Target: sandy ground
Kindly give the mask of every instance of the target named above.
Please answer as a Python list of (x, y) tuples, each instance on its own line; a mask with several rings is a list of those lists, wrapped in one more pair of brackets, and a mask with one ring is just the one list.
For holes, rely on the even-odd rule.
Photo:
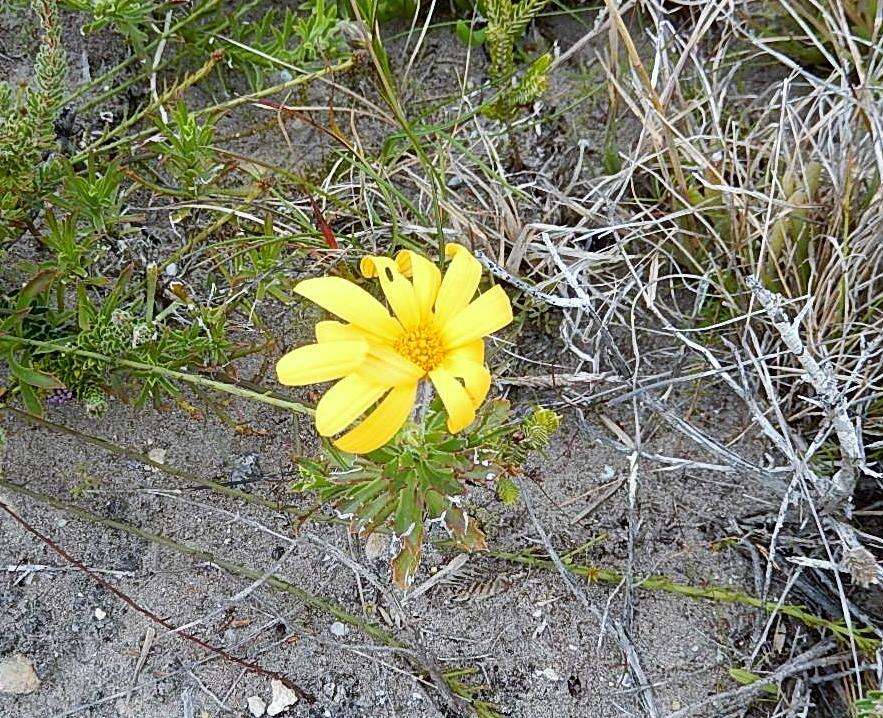
[[(271, 571), (380, 625), (445, 668), (475, 667), (474, 683), (489, 686), (481, 695), (508, 715), (524, 718), (611, 718), (644, 714), (608, 622), (604, 627), (570, 595), (554, 571), (521, 567), (481, 555), (471, 556), (457, 583), (441, 585), (406, 603), (403, 626), (387, 625), (388, 600), (340, 559), (340, 551), (386, 580), (386, 559), (366, 557), (363, 542), (341, 526), (316, 521), (304, 529), (328, 545), (296, 537), (288, 517), (201, 490), (140, 462), (105, 452), (78, 439), (4, 414), (1, 421), (8, 440), (5, 478), (77, 503), (91, 511), (192, 544), (260, 572)], [(76, 716), (150, 718), (249, 715), (246, 702), (250, 695), (270, 699), (269, 679), (217, 658), (161, 629), (136, 678), (139, 651), (152, 622), (82, 572), (65, 569), (65, 561), (6, 516), (0, 516), (0, 658), (22, 653), (32, 661), (43, 685), (34, 694), (18, 697), (0, 694), (0, 715), (21, 718)], [(286, 676), (316, 696), (313, 705), (301, 700), (289, 715), (377, 718), (438, 715), (429, 699), (435, 689), (422, 687), (398, 657), (350, 627), (343, 632), (330, 615), (262, 586), (233, 601), (251, 582), (128, 534), (95, 526), (8, 492), (0, 495), (30, 522), (89, 567), (114, 572), (102, 578), (174, 626), (189, 625), (203, 640)], [(256, 454), (267, 477), (291, 471), (293, 454), (316, 448), (311, 428), (288, 414), (233, 401), (224, 407), (238, 429), (210, 414), (196, 418), (177, 408), (137, 410), (113, 401), (109, 413), (96, 423), (72, 405), (50, 409), (49, 421), (109, 440), (201, 477), (225, 480), (242, 455)], [(716, 549), (715, 542), (727, 534), (727, 517), (754, 502), (752, 479), (697, 471), (657, 472), (654, 464), (639, 465), (634, 575), (662, 573), (687, 582), (751, 585), (750, 567), (735, 553)], [(583, 559), (621, 570), (627, 558), (627, 482), (580, 521), (573, 519), (629, 473), (628, 457), (596, 441), (610, 433), (599, 422), (569, 414), (548, 458), (538, 462), (530, 490), (539, 519), (561, 551), (597, 539)], [(635, 589), (631, 634), (662, 715), (734, 684), (727, 675), (755, 617), (746, 610)], [(486, 492), (474, 492), (469, 499), (495, 550), (518, 550), (539, 546), (536, 529), (522, 506), (505, 508)], [(465, 58), (465, 48), (447, 38), (430, 38), (426, 57), (436, 58), (434, 70), (417, 64), (424, 94), (449, 91)], [(72, 23), (69, 35), (75, 83), (120, 59), (108, 38), (81, 38)], [(251, 139), (235, 148), (293, 166), (316, 157), (316, 137), (291, 123), (295, 146), (262, 145)], [(15, 18), (3, 18), (6, 54), (0, 61), (16, 78), (26, 77), (33, 41)], [(701, 402), (692, 420), (723, 440), (738, 436), (743, 418), (736, 407)], [(622, 619), (622, 588), (585, 584), (582, 588), (598, 611)], [(307, 508), (310, 500), (289, 493), (284, 477), (252, 485), (253, 494)], [(650, 439), (647, 450), (693, 458), (694, 449), (660, 428)], [(546, 134), (603, 128), (602, 118), (582, 108)], [(450, 562), (455, 554), (429, 547), (416, 585)], [(294, 316), (279, 314), (288, 344), (304, 335)], [(546, 339), (536, 350), (545, 356), (561, 349)], [(545, 34), (564, 32), (558, 22), (542, 26)], [(21, 564), (40, 564), (54, 570), (22, 571)]]
[[(211, 615), (196, 631), (205, 640), (284, 674), (318, 696), (315, 706), (298, 705), (292, 715), (367, 716), (432, 715), (412, 677), (402, 674), (388, 654), (371, 650), (355, 629), (340, 638), (331, 633), (332, 617), (263, 587), (230, 606), (225, 601), (251, 583), (126, 534), (97, 528), (17, 496), (4, 496), (32, 523), (92, 568), (125, 572), (107, 580), (176, 627)], [(268, 678), (247, 673), (180, 640), (165, 636), (154, 645), (134, 689), (132, 681), (140, 645), (151, 623), (81, 572), (9, 572), (3, 578), (0, 608), (0, 654), (23, 653), (33, 661), (43, 684), (32, 696), (0, 698), (0, 711), (15, 716), (69, 715), (154, 717), (185, 714), (191, 701), (197, 715), (244, 714), (249, 695), (269, 696)], [(490, 685), (488, 696), (515, 717), (640, 715), (617, 647), (565, 590), (557, 574), (541, 569), (532, 571), (479, 555), (468, 560), (462, 585), (443, 585), (407, 603), (407, 627), (390, 631), (416, 636), (441, 666), (476, 666)], [(181, 487), (182, 482), (135, 462), (82, 445), (82, 441), (18, 420), (7, 420), (6, 478), (64, 498), (89, 475), (92, 487), (78, 502), (96, 513), (165, 534), (263, 572), (275, 567), (274, 549), (288, 544), (266, 530), (292, 537), (290, 522), (272, 512)], [(674, 709), (729, 684), (724, 672), (752, 617), (743, 610), (637, 591), (632, 635), (661, 707)], [(704, 475), (657, 474), (641, 469), (641, 531), (636, 544), (636, 575), (664, 572), (686, 581), (747, 584), (746, 566), (733, 554), (712, 551), (711, 541), (720, 535), (709, 517), (723, 518), (742, 499), (739, 487), (712, 483)], [(197, 421), (177, 412), (160, 415), (117, 406), (97, 426), (70, 406), (52, 412), (49, 420), (144, 451), (165, 450), (164, 462), (210, 479), (229, 476), (231, 463), (244, 453), (257, 453), (267, 475), (288, 469), (292, 426), (288, 417), (241, 408), (241, 418), (270, 432), (266, 437), (244, 437), (213, 420)], [(600, 492), (558, 508), (570, 499), (627, 475), (627, 457), (599, 446), (570, 418), (565, 424), (560, 442), (540, 470), (532, 495), (542, 522), (562, 549), (606, 534), (585, 558), (603, 565), (622, 566), (626, 549), (626, 500), (624, 487), (582, 522), (570, 523)], [(335, 601), (357, 614), (383, 598), (324, 548), (300, 539), (276, 571), (303, 589)], [(536, 544), (536, 532), (522, 508), (501, 508), (488, 494), (471, 497), (485, 521), (491, 547), (509, 550)], [(65, 565), (52, 551), (4, 517), (0, 542), (0, 566), (23, 564)], [(383, 575), (384, 559), (367, 560), (345, 528), (316, 523), (306, 529)], [(621, 601), (606, 586), (584, 586), (592, 603), (619, 618)], [(503, 574), (512, 587), (488, 598), (473, 595), (472, 581), (486, 584)], [(430, 549), (417, 585), (453, 556)], [(658, 444), (678, 456), (677, 440), (662, 434)], [(253, 489), (258, 495), (278, 495), (269, 482)]]

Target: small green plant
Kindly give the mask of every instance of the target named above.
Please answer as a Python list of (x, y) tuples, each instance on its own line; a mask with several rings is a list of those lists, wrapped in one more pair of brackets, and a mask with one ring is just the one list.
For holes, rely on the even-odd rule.
[(43, 243), (53, 254), (52, 258), (43, 264), (41, 268), (56, 271), (59, 283), (66, 285), (88, 277), (88, 268), (95, 260), (93, 235), (89, 234), (84, 235), (80, 232), (76, 214), (71, 214), (60, 220), (54, 212), (47, 212), (45, 219), (45, 228), (40, 238)]
[(484, 39), (491, 61), (489, 72), (492, 84), (500, 93), (499, 97), (485, 112), (488, 116), (505, 121), (511, 120), (518, 108), (532, 103), (544, 93), (548, 85), (548, 75), (552, 59), (551, 54), (547, 52), (534, 59), (518, 78), (516, 62), (516, 44), (523, 36), (527, 27), (549, 0), (486, 0), (487, 25), (484, 31)]
[(496, 490), (497, 496), (502, 503), (506, 505), (514, 505), (520, 500), (520, 490), (517, 484), (509, 477), (502, 477), (497, 483)]
[(339, 31), (339, 20), (335, 6), (325, 0), (312, 0), (301, 5), (299, 9), (310, 11), (305, 15), (300, 16), (294, 26), (294, 31), (299, 41), (297, 48), (300, 56), (300, 62), (313, 62), (342, 54), (344, 47), (343, 38)]
[(268, 222), (264, 224), (266, 229), (264, 237), (250, 239), (244, 249), (237, 250), (231, 257), (229, 265), (229, 272), (225, 272), (231, 287), (238, 287), (247, 282), (253, 283), (253, 293), (254, 301), (248, 315), (250, 321), (255, 321), (257, 317), (254, 308), (271, 296), (286, 306), (294, 301), (287, 290), (290, 289), (290, 280), (276, 271), (283, 260), (283, 254), (288, 242), (283, 238), (274, 238), (272, 222)]
[(34, 0), (32, 6), (39, 19), (43, 32), (42, 43), (35, 62), (34, 79), (25, 90), (17, 90), (4, 82), (0, 82), (0, 241), (17, 238), (32, 222), (32, 215), (41, 201), (57, 184), (62, 174), (62, 168), (53, 152), (56, 145), (54, 123), (61, 105), (67, 74), (67, 62), (61, 38), (57, 4), (54, 0)]
[(9, 383), (12, 390), (18, 393), (27, 410), (38, 415), (42, 414), (42, 405), (38, 393), (60, 390), (65, 387), (57, 378), (35, 367), (32, 347), (12, 339), (20, 337), (29, 338), (43, 334), (53, 323), (46, 316), (49, 311), (46, 305), (46, 298), (56, 277), (56, 272), (52, 270), (43, 270), (34, 275), (14, 296), (3, 296), (0, 329), (0, 351), (5, 359), (11, 378)]
[(145, 29), (149, 24), (158, 4), (150, 0), (66, 0), (66, 4), (72, 8), (87, 14), (93, 18), (83, 26), (83, 31), (87, 33), (98, 31), (109, 26), (126, 37), (136, 50), (141, 50), (149, 39)]
[(509, 477), (519, 472), (531, 452), (544, 450), (558, 425), (559, 417), (549, 410), (537, 408), (521, 421), (515, 420), (508, 402), (501, 400), (488, 402), (467, 431), (454, 436), (446, 430), (444, 406), (437, 400), (432, 402), (423, 417), (417, 416), (407, 423), (390, 443), (366, 455), (350, 455), (326, 445), (324, 459), (317, 461), (303, 459), (300, 463), (301, 480), (293, 486), (295, 490), (316, 492), (321, 502), (333, 506), (338, 515), (351, 520), (353, 529), (366, 536), (382, 528), (393, 532), (394, 546), (391, 564), (393, 581), (400, 587), (408, 587), (420, 563), (423, 543), (428, 526), (433, 523), (442, 524), (458, 547), (468, 552), (485, 548), (485, 536), (475, 520), (460, 507), (460, 499), (469, 484), (478, 484), (506, 492), (511, 503), (518, 499), (510, 493), (513, 483)]
[(852, 707), (855, 718), (883, 718), (883, 691), (877, 690), (870, 690), (865, 698), (855, 701)]
[(156, 123), (162, 134), (162, 138), (154, 143), (153, 150), (162, 156), (166, 169), (178, 184), (177, 190), (192, 196), (199, 196), (216, 177), (223, 166), (218, 161), (213, 147), (214, 137), (214, 123), (210, 120), (203, 122), (182, 103), (178, 103), (166, 122), (157, 117)]
[(111, 163), (102, 170), (96, 170), (90, 162), (83, 174), (70, 173), (65, 177), (63, 191), (57, 201), (58, 205), (78, 214), (87, 222), (91, 231), (101, 234), (108, 234), (114, 231), (117, 225), (123, 218), (123, 201), (121, 195), (121, 183), (124, 176), (116, 162)]
[(283, 68), (300, 67), (314, 62), (337, 58), (347, 50), (336, 6), (324, 0), (311, 0), (300, 5), (298, 13), (287, 8), (283, 13), (274, 8), (264, 13), (257, 22), (241, 23), (230, 29), (230, 36), (235, 42), (228, 50), (229, 64), (244, 73), (252, 89), (257, 90), (267, 85), (267, 73), (276, 72)]
[(75, 474), (79, 481), (70, 490), (71, 497), (76, 499), (85, 497), (91, 492), (100, 488), (101, 484), (100, 479), (90, 473), (86, 464), (80, 462), (76, 468)]

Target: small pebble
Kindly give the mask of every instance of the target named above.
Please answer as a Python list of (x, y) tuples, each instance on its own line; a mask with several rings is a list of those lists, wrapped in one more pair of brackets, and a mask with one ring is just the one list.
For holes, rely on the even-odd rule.
[(35, 692), (40, 686), (40, 681), (30, 660), (22, 654), (13, 654), (0, 661), (0, 693), (22, 695)]
[(267, 705), (259, 696), (252, 696), (247, 699), (247, 704), (249, 711), (254, 718), (261, 718), (265, 713)]
[(537, 671), (536, 674), (543, 677), (548, 680), (552, 682), (558, 682), (562, 680), (561, 676), (551, 667), (547, 667), (541, 671)]
[(102, 621), (107, 617), (107, 613), (101, 608), (99, 607), (95, 609), (94, 614), (95, 620)]
[(370, 560), (375, 560), (387, 554), (389, 549), (389, 538), (380, 533), (373, 533), (366, 539), (364, 548), (366, 557)]
[(275, 716), (281, 714), (297, 702), (298, 698), (295, 692), (277, 679), (271, 680), (272, 698), (270, 705), (266, 709), (267, 716)]
[(342, 637), (348, 633), (348, 629), (343, 623), (339, 622), (335, 622), (331, 624), (329, 629), (332, 634), (337, 637)]

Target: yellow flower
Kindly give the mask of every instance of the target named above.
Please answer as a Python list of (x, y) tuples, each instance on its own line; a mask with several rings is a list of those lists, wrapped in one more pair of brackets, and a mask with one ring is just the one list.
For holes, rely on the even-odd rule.
[(362, 260), (360, 270), (366, 278), (377, 278), (393, 314), (366, 291), (341, 277), (323, 277), (302, 281), (293, 290), (345, 321), (320, 321), (315, 328), (317, 342), (289, 352), (280, 359), (276, 368), (280, 383), (295, 386), (337, 380), (316, 406), (316, 428), (322, 436), (336, 436), (373, 407), (364, 420), (334, 441), (337, 448), (350, 453), (368, 453), (387, 443), (407, 420), (413, 408), (419, 382), (428, 376), (446, 408), (448, 429), (455, 434), (474, 421), (476, 408), (484, 401), (492, 380), (484, 362), (484, 337), (512, 322), (511, 302), (498, 285), (473, 300), (481, 277), (481, 265), (463, 245), (447, 244), (445, 256), (451, 261), (444, 276), (430, 260), (410, 250), (401, 251), (395, 258), (371, 256)]

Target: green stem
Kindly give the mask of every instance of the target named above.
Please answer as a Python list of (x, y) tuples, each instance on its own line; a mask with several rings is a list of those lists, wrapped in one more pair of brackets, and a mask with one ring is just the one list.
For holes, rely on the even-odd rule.
[[(204, 78), (223, 57), (222, 53), (216, 53), (211, 55), (201, 67), (187, 76), (178, 84), (173, 86), (140, 110), (116, 126), (77, 155), (70, 160), (74, 163), (85, 161), (93, 153), (100, 150), (110, 150), (129, 141), (126, 137), (106, 145), (103, 144), (113, 138), (118, 136), (137, 123), (148, 114), (177, 96), (181, 95), (184, 91)], [(147, 133), (155, 131), (150, 129)]]
[[(791, 604), (780, 604), (775, 601), (765, 601), (734, 588), (729, 587), (709, 586), (701, 587), (678, 582), (665, 576), (650, 576), (637, 583), (637, 588), (660, 591), (684, 596), (694, 599), (702, 599), (723, 603), (736, 603), (761, 609), (770, 614), (781, 613), (789, 616), (812, 628), (829, 630), (837, 637), (843, 640), (853, 640), (858, 648), (871, 654), (881, 645), (880, 640), (869, 637), (842, 624), (822, 618), (806, 611), (803, 607)], [(567, 569), (577, 575), (585, 577), (591, 581), (617, 585), (622, 582), (624, 576), (616, 571), (589, 565), (570, 564)], [(552, 560), (538, 558), (526, 553), (516, 553), (491, 550), (489, 556), (516, 563), (555, 570)]]
[(160, 375), (194, 385), (202, 386), (243, 398), (260, 402), (299, 413), (314, 414), (313, 410), (299, 403), (286, 400), (231, 384), (217, 381), (193, 374), (189, 374), (159, 366), (120, 358), (109, 357), (98, 353), (45, 341), (25, 338), (6, 334), (0, 336), (0, 340), (25, 344), (52, 351), (70, 353), (87, 358), (96, 359), (107, 363)]

